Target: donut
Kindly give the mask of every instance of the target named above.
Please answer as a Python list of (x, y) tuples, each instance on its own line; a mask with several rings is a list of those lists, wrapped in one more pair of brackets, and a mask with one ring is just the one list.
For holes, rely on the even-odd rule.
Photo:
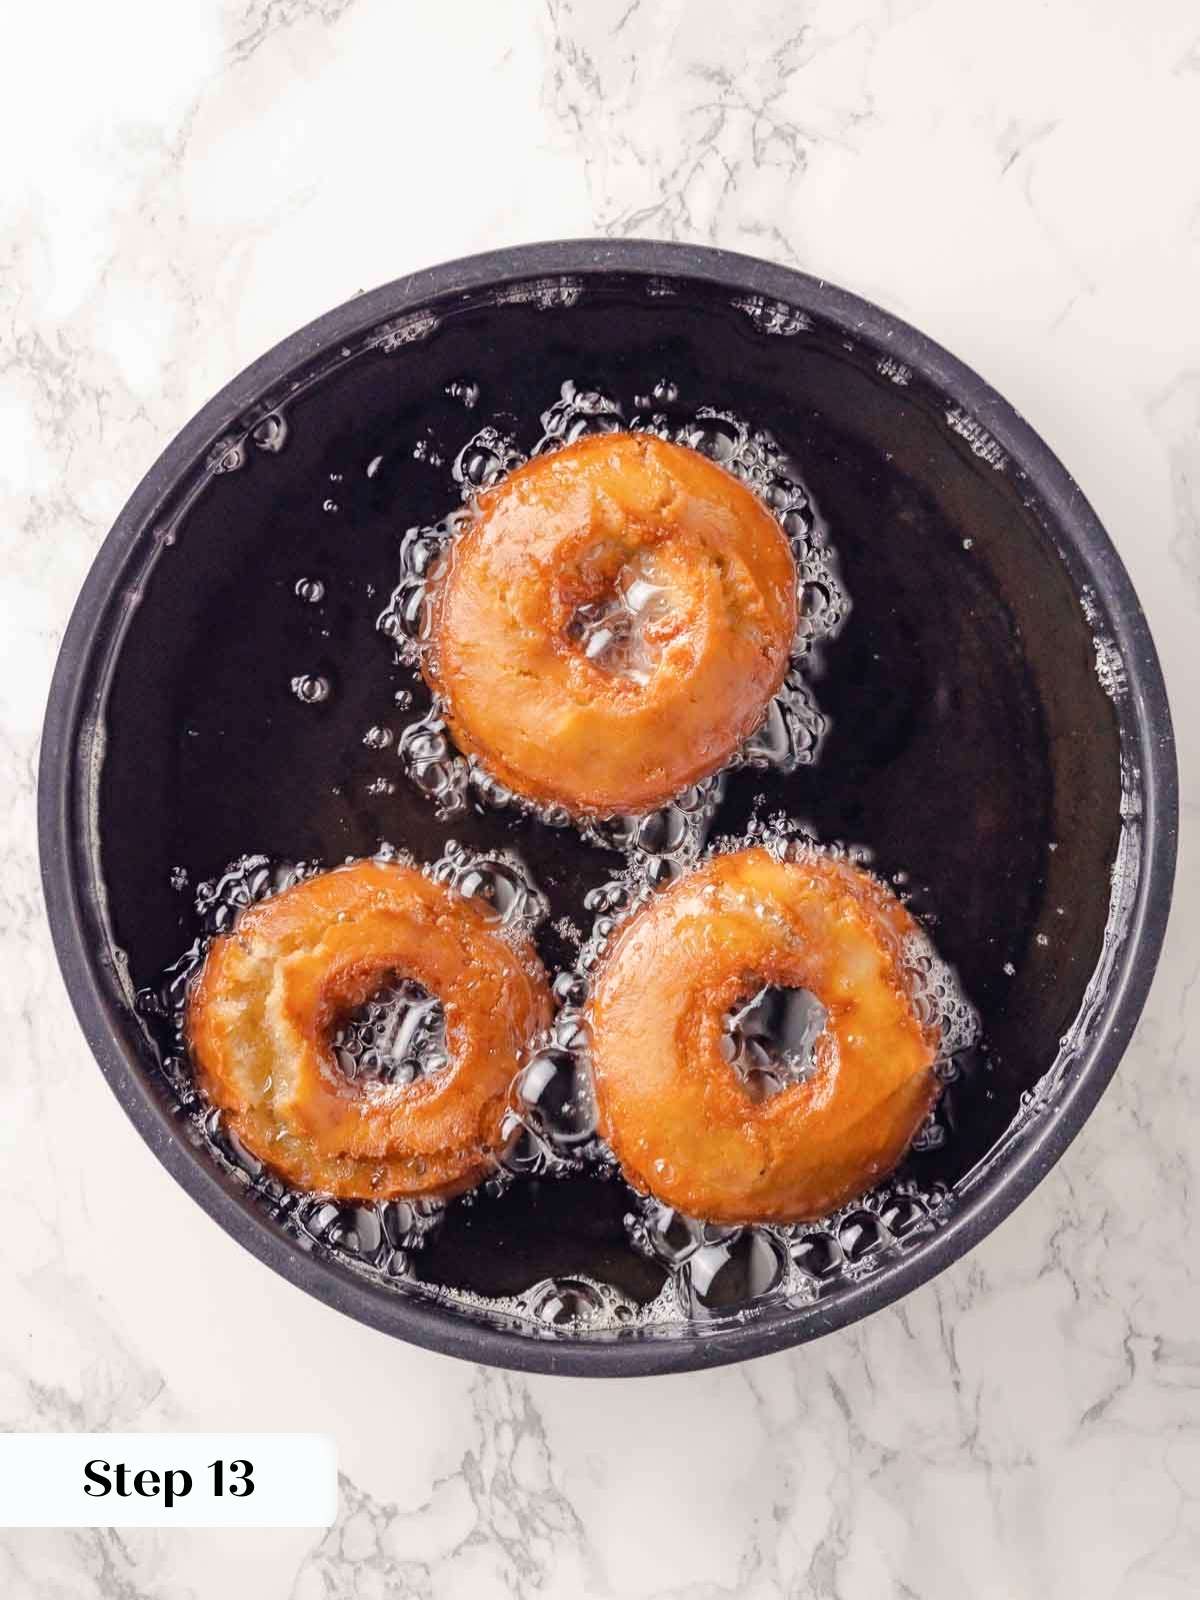
[(646, 434), (595, 435), (530, 461), (485, 494), (432, 584), (424, 671), (458, 747), (501, 783), (535, 804), (562, 807), (575, 817), (650, 811), (725, 764), (757, 726), (784, 679), (797, 623), (796, 568), (788, 542), (777, 521), (744, 484), (695, 451)]
[[(290, 1185), (344, 1199), (450, 1196), (473, 1186), (491, 1170), (502, 1147), (501, 1124), (525, 1045), (550, 1022), (551, 1002), (546, 979), (530, 943), (501, 935), (477, 902), (401, 863), (365, 860), (310, 878), (245, 911), (230, 932), (215, 939), (187, 999), (186, 1034), (199, 1086), (245, 1146)], [(348, 1078), (338, 1064), (330, 1041), (340, 1022), (397, 976), (413, 979), (439, 1000), (444, 1010), (449, 1062), (441, 1069), (407, 1084)]]
[[(926, 1117), (940, 1087), (933, 1070), (940, 1030), (922, 1019), (904, 947), (919, 930), (905, 907), (875, 879), (846, 862), (812, 852), (788, 861), (755, 847), (714, 858), (654, 896), (617, 929), (593, 981), (585, 1013), (601, 1130), (632, 1186), (691, 1217), (728, 1224), (784, 1223), (821, 1218), (866, 1190), (896, 1165)], [(756, 1103), (722, 1047), (725, 1018), (765, 984), (809, 991), (827, 1011), (807, 1077)]]

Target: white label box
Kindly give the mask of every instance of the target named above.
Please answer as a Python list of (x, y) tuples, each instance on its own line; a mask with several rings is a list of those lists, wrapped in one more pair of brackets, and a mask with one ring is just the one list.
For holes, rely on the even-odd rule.
[(335, 1521), (338, 1508), (337, 1451), (332, 1436), (316, 1434), (220, 1433), (128, 1433), (122, 1434), (0, 1433), (0, 1527), (237, 1527), (260, 1528), (327, 1527)]

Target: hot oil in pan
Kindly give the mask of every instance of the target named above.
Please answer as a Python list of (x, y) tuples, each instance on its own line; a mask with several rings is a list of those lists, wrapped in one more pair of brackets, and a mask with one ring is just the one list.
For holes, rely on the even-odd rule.
[[(560, 1011), (554, 1027), (517, 1078), (504, 1167), (476, 1192), (453, 1203), (341, 1203), (288, 1191), (241, 1144), (193, 1091), (182, 1025), (182, 1003), (205, 946), (202, 939), (141, 1006), (161, 1027), (167, 1076), (216, 1156), (240, 1170), (295, 1237), (389, 1280), (435, 1286), (476, 1309), (556, 1326), (600, 1328), (735, 1313), (770, 1294), (804, 1295), (846, 1255), (843, 1234), (876, 1250), (896, 1234), (933, 1223), (944, 1198), (908, 1177), (854, 1206), (821, 1228), (740, 1229), (687, 1218), (628, 1190), (596, 1130), (578, 1011), (589, 973), (621, 916), (694, 863), (720, 827), (726, 789), (735, 771), (786, 778), (816, 760), (825, 725), (808, 681), (822, 646), (835, 639), (849, 607), (828, 535), (799, 479), (770, 436), (713, 407), (681, 411), (676, 384), (661, 380), (628, 417), (617, 399), (568, 381), (543, 413), (533, 456), (588, 435), (628, 427), (685, 443), (719, 461), (759, 493), (787, 534), (796, 560), (799, 617), (790, 670), (758, 729), (725, 770), (657, 812), (588, 825), (572, 848), (624, 856), (624, 869), (591, 891), (544, 939)], [(367, 786), (377, 796), (395, 795), (398, 781), (417, 788), (442, 822), (507, 813), (557, 833), (571, 828), (566, 814), (527, 806), (457, 754), (418, 673), (411, 687), (393, 691), (391, 716), (364, 729), (362, 747), (391, 764)], [(486, 423), (457, 450), (450, 470), (468, 509), (404, 533), (399, 552), (400, 578), (376, 624), (400, 668), (419, 667), (425, 644), (428, 579), (453, 552), (473, 498), (527, 458), (513, 437)], [(447, 1064), (444, 1022), (435, 999), (399, 977), (355, 1015), (341, 1020), (332, 1043), (340, 1068), (356, 1081), (365, 1074), (405, 1083)], [(432, 870), (488, 907), (497, 923), (546, 921), (535, 854), (478, 854), (449, 839)], [(766, 994), (729, 1023), (736, 1061), (753, 1059), (747, 1089), (760, 1097), (785, 1087), (774, 1067), (802, 1074), (805, 1062), (789, 1058), (788, 996)], [(196, 905), (210, 935), (229, 926), (242, 906), (307, 875), (311, 866), (249, 858), (200, 891)], [(944, 1040), (937, 1071), (952, 1080), (974, 1039), (973, 1018), (949, 971), (924, 950), (912, 967)], [(639, 622), (656, 597), (637, 591), (585, 619), (577, 643), (617, 672), (639, 671)], [(336, 663), (290, 677), (292, 695), (310, 709), (330, 702)], [(789, 825), (755, 819), (745, 837), (786, 852)], [(309, 574), (292, 585), (297, 603), (320, 607), (330, 589), (324, 577)], [(945, 1139), (944, 1125), (933, 1116), (917, 1143), (927, 1149)], [(419, 458), (441, 464), (435, 445), (422, 440)], [(329, 483), (345, 498), (345, 474), (334, 471)], [(342, 510), (332, 494), (321, 503), (326, 516)], [(821, 1273), (812, 1270), (817, 1237), (823, 1245)], [(364, 476), (373, 480), (381, 463), (373, 457)], [(563, 942), (582, 947), (567, 962)]]
[[(496, 355), (472, 378), (470, 329), (440, 351), (446, 381), (390, 392), (386, 357), (373, 351), (346, 370), (339, 400), (320, 390), (296, 404), (277, 460), (254, 459), (221, 509), (201, 500), (180, 531), (178, 551), (198, 581), (161, 590), (149, 626), (131, 635), (117, 667), (102, 799), (104, 856), (116, 926), (139, 981), (148, 982), (197, 933), (193, 885), (252, 847), (270, 864), (362, 856), (390, 839), (424, 862), (443, 857), (451, 836), (473, 851), (516, 850), (549, 902), (538, 940), (550, 971), (570, 970), (622, 856), (563, 828), (472, 794), (451, 819), (441, 818), (398, 748), (429, 706), (421, 682), (372, 627), (394, 588), (403, 529), (434, 526), (445, 516), (454, 468), (469, 482), (494, 470), (488, 450), (534, 445), (540, 412), (562, 384), (562, 350), (532, 346), (517, 393)], [(854, 609), (839, 638), (824, 652), (814, 690), (829, 725), (818, 762), (788, 772), (750, 767), (729, 775), (712, 829), (733, 834), (781, 810), (824, 837), (869, 843), (873, 869), (910, 890), (915, 911), (938, 917), (936, 937), (983, 1014), (987, 1038), (1012, 1039), (1009, 968), (1028, 961), (1042, 898), (1049, 801), (1043, 730), (1005, 607), (984, 568), (963, 554), (960, 532), (871, 451), (766, 406), (828, 519)], [(261, 1171), (253, 1180), (312, 1244), (472, 1296), (528, 1298), (496, 1309), (533, 1315), (548, 1326), (618, 1325), (658, 1298), (666, 1269), (685, 1256), (716, 1310), (783, 1283), (780, 1241), (758, 1229), (734, 1239), (696, 1235), (683, 1218), (645, 1216), (620, 1181), (584, 1166), (563, 1176), (535, 1175), (448, 1209), (409, 1207), (392, 1216), (274, 1197)], [(833, 1284), (904, 1237), (930, 1226), (930, 1210), (1008, 1122), (1015, 1105), (1002, 1073), (976, 1064), (944, 1095), (939, 1122), (884, 1196), (787, 1244), (791, 1288)], [(728, 396), (679, 339), (659, 400), (672, 423)], [(612, 395), (628, 417), (658, 411), (646, 365), (606, 351), (582, 392)], [(1035, 1055), (1060, 1022), (1052, 1007), (1025, 1037)], [(136, 705), (148, 683), (161, 687), (157, 731)], [(123, 805), (146, 820), (142, 831), (111, 826)], [(246, 880), (216, 894), (245, 898), (263, 889)]]

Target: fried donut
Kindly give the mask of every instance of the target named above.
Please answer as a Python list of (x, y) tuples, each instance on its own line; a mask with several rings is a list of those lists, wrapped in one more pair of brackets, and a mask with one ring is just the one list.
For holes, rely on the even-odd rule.
[[(551, 1005), (547, 981), (534, 952), (502, 937), (476, 902), (402, 864), (366, 859), (302, 882), (243, 912), (232, 931), (214, 940), (188, 1001), (185, 1027), (200, 1086), (249, 1150), (294, 1186), (345, 1198), (451, 1195), (471, 1187), (490, 1171), (502, 1146), (501, 1123), (524, 1046), (550, 1021)], [(408, 1084), (349, 1080), (338, 1066), (329, 1042), (340, 1021), (398, 975), (414, 979), (442, 1002), (450, 1061), (446, 1067)]]
[(424, 675), (443, 704), (457, 746), (518, 795), (586, 817), (651, 810), (722, 766), (754, 730), (784, 678), (797, 622), (796, 568), (789, 544), (775, 519), (744, 484), (691, 449), (638, 433), (590, 436), (526, 464), (485, 495), (434, 584)]
[[(594, 982), (586, 1014), (601, 1128), (632, 1185), (689, 1216), (723, 1223), (781, 1223), (819, 1218), (861, 1193), (897, 1163), (934, 1103), (939, 1085), (932, 1070), (940, 1032), (919, 1017), (903, 946), (918, 928), (899, 900), (866, 873), (844, 862), (814, 853), (786, 862), (757, 847), (715, 858), (650, 900), (619, 930)], [(725, 1016), (766, 983), (810, 991), (826, 1009), (827, 1020), (815, 1043), (812, 1075), (757, 1103), (720, 1048)]]

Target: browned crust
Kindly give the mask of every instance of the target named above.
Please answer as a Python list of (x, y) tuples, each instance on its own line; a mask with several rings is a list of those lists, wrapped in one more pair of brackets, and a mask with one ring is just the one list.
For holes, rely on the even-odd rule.
[[(248, 1149), (292, 1185), (346, 1199), (455, 1194), (474, 1185), (495, 1166), (511, 1084), (528, 1040), (548, 1025), (552, 1009), (547, 982), (531, 945), (514, 945), (492, 928), (476, 904), (404, 865), (365, 860), (303, 882), (244, 913), (232, 932), (214, 941), (187, 1005), (187, 1035), (200, 1086)], [(339, 1017), (370, 996), (391, 972), (415, 978), (443, 1002), (451, 1061), (444, 1070), (410, 1085), (350, 1082), (336, 1065), (328, 1039)]]
[[(934, 1102), (939, 1087), (932, 1069), (939, 1034), (917, 1017), (903, 945), (917, 926), (899, 901), (867, 874), (841, 861), (817, 854), (787, 863), (756, 847), (716, 858), (650, 901), (620, 930), (594, 982), (587, 1015), (601, 1126), (631, 1184), (689, 1215), (729, 1223), (784, 1222), (821, 1217), (870, 1187), (899, 1161)], [(813, 1077), (757, 1104), (718, 1047), (726, 1010), (765, 981), (809, 989), (829, 1011)]]
[[(458, 746), (514, 791), (537, 803), (561, 805), (577, 816), (649, 810), (721, 767), (753, 731), (784, 678), (796, 624), (796, 570), (790, 547), (777, 522), (746, 486), (695, 451), (644, 434), (594, 436), (527, 463), (482, 499), (477, 518), (457, 539), (435, 590), (426, 678), (445, 703), (448, 723)], [(615, 676), (584, 656), (567, 634), (577, 607), (598, 599), (630, 564), (650, 566), (671, 597), (664, 617), (647, 631), (659, 658), (645, 686)]]

